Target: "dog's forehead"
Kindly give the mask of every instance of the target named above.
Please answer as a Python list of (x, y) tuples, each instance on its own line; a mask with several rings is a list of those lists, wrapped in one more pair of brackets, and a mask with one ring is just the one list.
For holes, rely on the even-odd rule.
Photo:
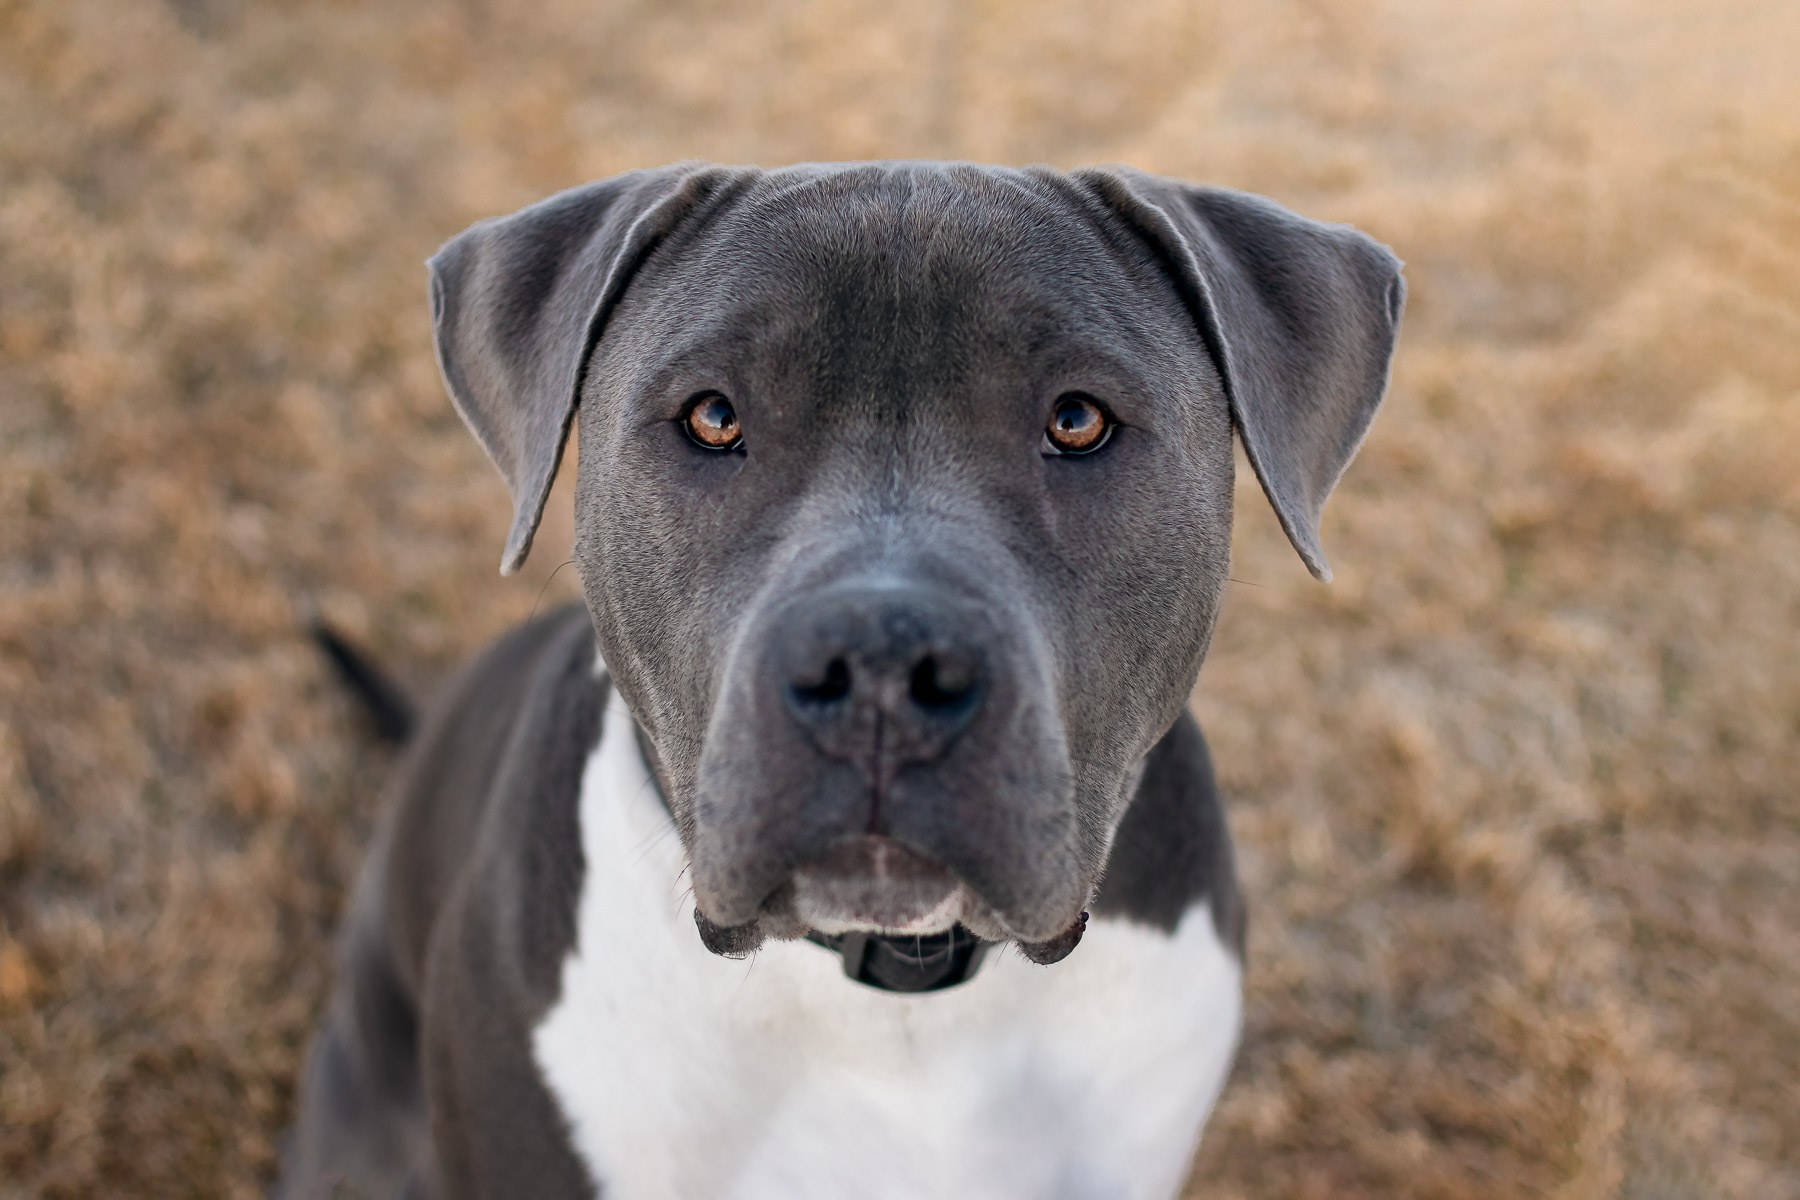
[(668, 358), (722, 344), (776, 355), (793, 366), (834, 357), (936, 374), (960, 364), (997, 368), (1019, 359), (1068, 351), (1126, 359), (1148, 366), (1188, 339), (1188, 319), (1168, 278), (1127, 232), (1109, 226), (1083, 191), (1057, 172), (963, 164), (891, 163), (787, 168), (758, 175), (672, 247), (650, 289), (659, 295), (656, 344)]
[(886, 256), (897, 262), (992, 262), (1076, 248), (1083, 239), (1093, 243), (1096, 229), (1084, 214), (1079, 193), (1064, 175), (973, 164), (877, 163), (786, 168), (760, 175), (743, 191), (721, 220), (721, 231), (732, 244), (819, 263), (829, 259)]

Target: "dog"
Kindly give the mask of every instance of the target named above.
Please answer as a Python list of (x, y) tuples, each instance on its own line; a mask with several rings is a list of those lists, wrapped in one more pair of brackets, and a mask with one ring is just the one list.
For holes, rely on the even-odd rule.
[(1227, 582), (1236, 433), (1288, 537), (1313, 575), (1328, 579), (1317, 519), (1382, 402), (1405, 295), (1399, 260), (1361, 232), (1305, 219), (1265, 199), (1136, 172), (900, 162), (759, 169), (683, 164), (584, 185), (459, 234), (428, 263), (437, 357), (455, 406), (505, 478), (515, 507), (501, 572), (525, 560), (570, 431), (579, 422), (574, 559), (586, 605), (518, 627), (464, 669), (411, 740), (345, 921), (339, 985), (314, 1043), (277, 1191), (280, 1196), (715, 1198), (1162, 1198), (1177, 1194), (1240, 1037), (1245, 917), (1207, 747), (1187, 707)]

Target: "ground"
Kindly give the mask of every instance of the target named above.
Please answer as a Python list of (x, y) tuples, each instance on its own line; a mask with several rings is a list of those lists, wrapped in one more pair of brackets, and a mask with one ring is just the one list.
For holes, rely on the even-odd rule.
[(499, 579), (506, 493), (445, 400), (429, 350), (422, 259), (461, 226), (585, 179), (686, 157), (773, 164), (809, 158), (944, 157), (1070, 165), (1106, 160), (1264, 192), (1310, 215), (1359, 224), (1407, 259), (1411, 296), (1390, 399), (1322, 528), (1336, 582), (1309, 579), (1243, 471), (1233, 583), (1196, 699), (1226, 785), (1252, 908), (1247, 1041), (1190, 1183), (1191, 1198), (1756, 1198), (1800, 1196), (1800, 287), (1800, 10), (1782, 0), (1091, 2), (1003, 0), (463, 3), (0, 0), (0, 1196), (255, 1196), (270, 1174), (305, 1041), (329, 981), (329, 939), (388, 764), (302, 633), (321, 612), (385, 655), (419, 689), (507, 623), (571, 594), (566, 479), (527, 572)]

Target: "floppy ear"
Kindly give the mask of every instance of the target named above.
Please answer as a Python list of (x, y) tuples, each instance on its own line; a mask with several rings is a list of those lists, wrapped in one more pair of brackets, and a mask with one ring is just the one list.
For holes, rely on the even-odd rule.
[(501, 564), (502, 575), (516, 572), (528, 553), (575, 414), (584, 369), (606, 320), (639, 265), (680, 221), (722, 190), (737, 173), (724, 168), (687, 164), (632, 173), (565, 191), (509, 216), (482, 221), (446, 243), (428, 262), (437, 359), (456, 408), (505, 478), (514, 504), (514, 516)]
[(1226, 189), (1193, 186), (1127, 169), (1093, 170), (1076, 175), (1151, 242), (1174, 278), (1223, 377), (1232, 415), (1251, 463), (1292, 544), (1316, 578), (1329, 581), (1330, 571), (1318, 542), (1318, 520), (1325, 501), (1364, 438), (1385, 390), (1405, 294), (1400, 262), (1385, 247), (1350, 227), (1310, 221), (1264, 198)]

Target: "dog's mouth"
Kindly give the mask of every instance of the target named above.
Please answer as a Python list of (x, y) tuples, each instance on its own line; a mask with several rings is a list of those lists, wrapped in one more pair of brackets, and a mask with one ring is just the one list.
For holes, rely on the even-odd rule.
[(974, 899), (968, 888), (945, 866), (891, 838), (869, 834), (842, 841), (795, 869), (777, 901), (799, 923), (820, 934), (869, 933), (899, 935), (921, 935), (948, 932), (968, 913)]
[(735, 927), (717, 926), (697, 908), (694, 916), (703, 942), (712, 953), (738, 958), (753, 952), (765, 936), (804, 937), (840, 953), (851, 977), (892, 991), (935, 990), (970, 977), (988, 944), (1012, 940), (1028, 961), (1048, 966), (1067, 956), (1081, 940), (1089, 918), (1085, 910), (1064, 930), (1043, 943), (1017, 939), (968, 885), (941, 863), (887, 836), (865, 835), (844, 840), (802, 864), (763, 902), (761, 918)]
[[(968, 980), (979, 966), (992, 939), (983, 940), (964, 921), (986, 926), (992, 919), (974, 893), (945, 866), (891, 838), (869, 834), (844, 841), (795, 869), (778, 902), (808, 929), (807, 938), (840, 954), (847, 977), (883, 990), (903, 992), (935, 991)], [(1088, 917), (1085, 911), (1069, 931), (1053, 943), (1020, 946), (1023, 954), (1034, 961), (1053, 962), (1066, 955), (1080, 938)]]

